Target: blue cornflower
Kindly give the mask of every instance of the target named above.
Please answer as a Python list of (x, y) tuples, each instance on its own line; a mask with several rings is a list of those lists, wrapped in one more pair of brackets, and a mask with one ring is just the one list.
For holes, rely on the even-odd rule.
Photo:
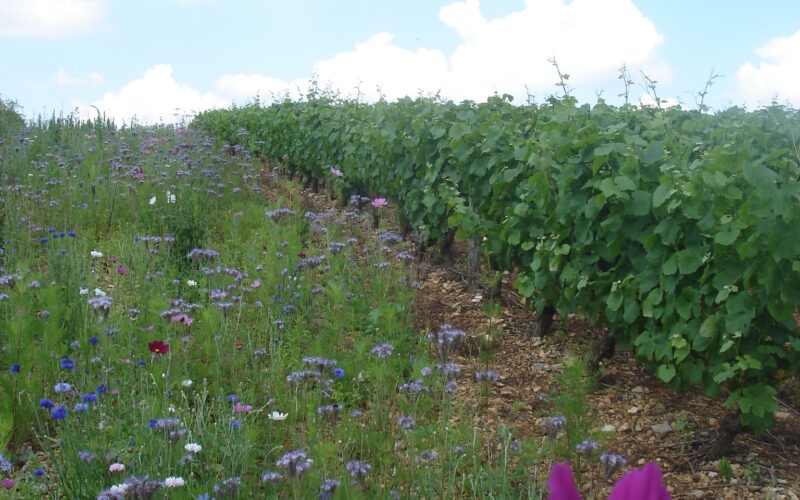
[(95, 336), (94, 336), (90, 338), (89, 341), (91, 345), (96, 345), (99, 341), (99, 339)]
[(74, 363), (72, 359), (66, 356), (61, 359), (60, 364), (62, 368), (66, 370), (70, 370), (74, 368)]
[(39, 237), (39, 242), (43, 244), (47, 243), (50, 240), (46, 237), (41, 237), (40, 239)]
[(240, 427), (240, 422), (236, 419), (231, 419), (229, 423), (231, 428), (235, 430), (238, 430)]
[(71, 231), (67, 232), (67, 234), (69, 237), (74, 238), (76, 237), (76, 232), (74, 231)]
[(54, 404), (53, 400), (47, 399), (41, 399), (39, 403), (39, 406), (43, 408), (48, 409), (53, 408)]
[(96, 402), (98, 398), (96, 394), (94, 393), (87, 393), (89, 394), (85, 394), (82, 396), (82, 400), (85, 404), (86, 403)]
[(45, 470), (41, 468), (36, 468), (38, 469), (34, 469), (33, 474), (34, 477), (40, 477), (45, 475)]
[(235, 403), (239, 401), (239, 397), (237, 395), (233, 394), (229, 394), (227, 397), (228, 402), (233, 403)]
[(96, 392), (98, 395), (102, 395), (106, 393), (107, 389), (107, 387), (103, 384), (102, 384), (98, 386), (97, 385)]
[(71, 390), (72, 388), (70, 384), (65, 382), (61, 382), (54, 385), (54, 391), (57, 393), (67, 392)]
[(13, 364), (10, 369), (11, 372), (13, 373), (17, 373), (20, 371), (21, 365), (19, 364)]
[(340, 368), (335, 368), (333, 371), (334, 376), (337, 378), (342, 378), (345, 376), (345, 372), (344, 369)]
[(67, 409), (61, 405), (56, 405), (51, 411), (51, 418), (54, 420), (63, 420), (67, 415)]
[(88, 409), (88, 405), (84, 403), (76, 403), (74, 407), (74, 411), (87, 411)]

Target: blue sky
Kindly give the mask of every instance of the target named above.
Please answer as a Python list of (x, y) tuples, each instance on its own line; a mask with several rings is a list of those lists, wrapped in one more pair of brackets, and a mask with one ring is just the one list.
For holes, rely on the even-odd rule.
[(171, 121), (203, 109), (243, 103), (257, 94), (267, 101), (273, 96), (305, 92), (313, 74), (323, 87), (368, 100), (439, 92), (447, 98), (481, 100), (494, 92), (508, 93), (523, 102), (530, 93), (537, 102), (561, 90), (554, 86), (557, 76), (547, 59), (555, 55), (562, 71), (571, 75), (569, 86), (581, 102), (595, 103), (598, 94), (618, 105), (623, 87), (617, 77), (619, 67), (625, 62), (635, 83), (629, 96), (634, 103), (652, 104), (643, 87), (642, 71), (657, 82), (658, 97), (688, 108), (696, 107), (694, 94), (701, 90), (712, 69), (722, 76), (715, 81), (705, 102), (717, 110), (734, 104), (755, 107), (774, 99), (800, 108), (800, 0), (672, 0), (464, 0), (460, 1), (402, 0), (275, 1), (259, 0), (0, 0), (0, 96), (17, 102), (26, 116), (78, 113), (84, 119), (94, 112), (92, 106), (126, 124), (135, 115), (140, 122)]

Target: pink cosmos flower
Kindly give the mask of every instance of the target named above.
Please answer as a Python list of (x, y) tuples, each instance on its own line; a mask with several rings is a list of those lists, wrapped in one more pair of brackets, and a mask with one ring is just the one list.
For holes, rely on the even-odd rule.
[(114, 463), (109, 466), (109, 471), (112, 472), (120, 472), (124, 470), (125, 468), (124, 464), (120, 463)]
[(259, 287), (261, 285), (261, 281), (258, 279), (257, 279), (253, 281), (250, 286), (254, 289)]
[(240, 402), (237, 402), (234, 411), (237, 414), (245, 413), (246, 414), (250, 413), (252, 410), (252, 406), (250, 405), (244, 405)]
[(374, 208), (378, 208), (387, 206), (388, 204), (385, 198), (375, 198), (371, 203), (371, 204)]
[(343, 177), (343, 173), (339, 170), (331, 166), (330, 169), (330, 173), (335, 177)]
[(177, 315), (172, 316), (171, 321), (181, 323), (187, 326), (191, 325), (193, 321), (194, 320), (185, 314), (182, 313)]
[[(670, 495), (663, 483), (661, 473), (657, 465), (651, 462), (640, 468), (634, 469), (626, 473), (614, 486), (608, 500), (671, 500)], [(582, 500), (574, 481), (569, 463), (565, 462), (561, 464), (557, 463), (552, 464), (550, 479), (549, 477), (547, 484), (549, 491), (548, 500)]]

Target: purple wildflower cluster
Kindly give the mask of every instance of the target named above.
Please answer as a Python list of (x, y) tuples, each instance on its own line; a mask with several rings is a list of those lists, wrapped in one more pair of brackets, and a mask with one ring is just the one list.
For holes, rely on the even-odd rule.
[(407, 382), (403, 384), (398, 388), (399, 392), (417, 396), (421, 394), (429, 391), (429, 387), (425, 385), (422, 379), (417, 379), (412, 382)]
[(297, 385), (309, 382), (313, 382), (318, 381), (322, 378), (322, 374), (320, 372), (312, 370), (300, 370), (291, 373), (286, 376), (286, 380), (289, 384), (293, 385)]
[(565, 426), (567, 422), (566, 417), (562, 415), (550, 417), (541, 422), (540, 426), (544, 428), (547, 434), (551, 438), (555, 438), (559, 431)]
[(131, 498), (151, 499), (155, 497), (157, 491), (164, 488), (164, 482), (151, 479), (148, 475), (141, 477), (131, 476), (124, 482), (113, 486), (100, 492), (97, 496), (98, 500), (119, 500)]
[(177, 418), (161, 418), (159, 419), (151, 419), (148, 424), (149, 428), (162, 433), (167, 436), (170, 442), (175, 443), (187, 435), (187, 430), (181, 424), (180, 420)]
[(497, 373), (490, 369), (486, 369), (488, 370), (477, 371), (474, 373), (475, 381), (482, 382), (488, 384), (494, 384), (498, 382), (500, 377)]
[(402, 415), (398, 418), (397, 422), (398, 426), (405, 430), (409, 430), (415, 427), (416, 423), (414, 419), (410, 415)]
[(301, 359), (305, 365), (310, 368), (315, 368), (317, 372), (323, 373), (330, 372), (333, 368), (337, 366), (337, 361), (333, 359), (328, 359), (320, 357), (310, 356), (306, 356)]
[(193, 248), (186, 256), (186, 258), (193, 261), (204, 260), (213, 260), (219, 257), (219, 253), (212, 249), (207, 249)]
[(265, 213), (267, 218), (278, 221), (286, 217), (293, 216), (297, 215), (295, 211), (291, 209), (283, 207), (280, 207), (273, 210), (266, 211)]
[(370, 352), (377, 357), (384, 360), (390, 356), (393, 352), (393, 345), (387, 341), (386, 343), (382, 343), (377, 345), (372, 348)]
[(284, 469), (289, 477), (299, 479), (302, 477), (303, 473), (310, 469), (311, 463), (307, 458), (307, 453), (305, 449), (298, 449), (285, 454), (276, 462), (276, 466)]
[(454, 351), (460, 341), (466, 338), (466, 333), (462, 330), (455, 328), (450, 323), (444, 323), (438, 331), (432, 331), (428, 333), (428, 339), (431, 343), (441, 364), (446, 364), (450, 356)]
[(371, 465), (365, 461), (357, 460), (352, 460), (347, 462), (346, 467), (352, 478), (359, 484), (363, 485), (366, 478), (367, 473), (371, 470)]

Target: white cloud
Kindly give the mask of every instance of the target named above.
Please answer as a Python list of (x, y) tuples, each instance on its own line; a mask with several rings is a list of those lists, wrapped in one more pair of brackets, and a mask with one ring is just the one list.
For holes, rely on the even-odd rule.
[(562, 72), (570, 74), (569, 85), (574, 86), (591, 86), (596, 80), (614, 78), (623, 62), (631, 69), (653, 63), (656, 47), (664, 41), (652, 22), (643, 16), (630, 0), (575, 0), (567, 4), (562, 0), (527, 0), (524, 10), (487, 22), (478, 14), (478, 0), (466, 0), (442, 8), (440, 15), (443, 21), (462, 35), (464, 39), (450, 58), (452, 69), (461, 85), (459, 91), (469, 97), (484, 97), (494, 91), (516, 94), (526, 85), (533, 91), (553, 91), (556, 74), (548, 59), (555, 57)]
[(449, 59), (439, 50), (420, 49), (412, 51), (392, 43), (392, 34), (379, 33), (349, 52), (341, 53), (328, 60), (318, 62), (314, 68), (321, 81), (351, 94), (356, 86), (367, 99), (376, 97), (378, 86), (388, 98), (441, 91), (443, 95), (457, 100), (464, 99), (482, 100), (495, 92), (523, 96), (525, 91), (555, 92), (556, 71), (547, 60), (555, 57), (562, 71), (570, 75), (569, 86), (590, 87), (599, 82), (606, 83), (615, 81), (619, 67), (624, 63), (631, 69), (643, 68), (653, 78), (665, 83), (671, 79), (669, 68), (657, 57), (656, 48), (664, 41), (654, 24), (637, 9), (631, 0), (574, 0), (568, 3), (563, 0), (528, 0), (522, 10), (497, 19), (487, 20), (481, 15), (479, 0), (465, 0), (452, 3), (440, 8), (440, 20), (461, 36), (461, 42)]
[(393, 99), (408, 95), (414, 96), (420, 92), (426, 93), (435, 92), (441, 88), (449, 88), (451, 76), (445, 56), (438, 50), (419, 49), (414, 52), (391, 43), (394, 36), (388, 33), (379, 33), (355, 47), (354, 51), (340, 53), (330, 59), (318, 62), (314, 67), (314, 73), (322, 85), (337, 89), (351, 96), (358, 92), (367, 100), (375, 100), (382, 94), (389, 99)]
[(281, 97), (287, 94), (291, 95), (295, 97), (300, 97), (297, 91), (298, 85), (303, 91), (307, 85), (305, 80), (297, 80), (291, 83), (287, 83), (279, 79), (258, 74), (241, 74), (224, 75), (218, 79), (215, 85), (215, 90), (220, 93), (228, 96), (234, 100), (240, 102), (255, 97), (258, 95), (262, 102), (270, 101), (272, 97)]
[(230, 106), (231, 100), (211, 93), (203, 93), (185, 84), (178, 83), (173, 76), (171, 65), (159, 64), (147, 69), (142, 77), (127, 84), (116, 93), (108, 92), (99, 100), (92, 103), (104, 114), (115, 119), (118, 124), (129, 123), (134, 116), (139, 123), (171, 122), (176, 120), (176, 115), (190, 115), (203, 110)]
[(104, 81), (103, 77), (98, 72), (90, 72), (86, 78), (76, 78), (71, 76), (62, 68), (60, 68), (57, 73), (55, 78), (56, 82), (59, 86), (83, 86), (85, 85), (95, 87), (102, 85)]
[(781, 103), (787, 101), (795, 106), (800, 106), (800, 30), (791, 36), (774, 38), (754, 52), (763, 59), (757, 67), (748, 62), (740, 67), (737, 73), (738, 86), (743, 100), (750, 106), (767, 105), (776, 97)]
[(0, 36), (62, 37), (87, 32), (104, 18), (107, 6), (107, 0), (1, 0), (0, 5)]

